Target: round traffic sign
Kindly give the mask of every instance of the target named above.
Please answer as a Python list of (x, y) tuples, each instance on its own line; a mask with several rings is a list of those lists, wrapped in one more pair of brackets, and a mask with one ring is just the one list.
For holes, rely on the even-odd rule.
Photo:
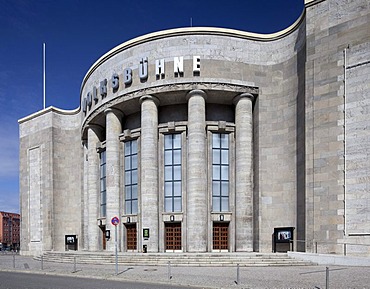
[(111, 221), (112, 225), (117, 226), (118, 225), (120, 221), (118, 217), (116, 216), (112, 218)]

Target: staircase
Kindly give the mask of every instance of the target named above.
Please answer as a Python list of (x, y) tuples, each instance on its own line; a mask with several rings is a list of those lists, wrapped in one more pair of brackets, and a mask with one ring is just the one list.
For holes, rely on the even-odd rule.
[[(312, 262), (297, 260), (290, 257), (285, 253), (118, 253), (118, 263), (127, 266), (165, 266), (170, 262), (171, 266), (207, 267), (221, 267), (226, 266), (231, 267), (239, 265), (244, 267), (267, 266), (297, 266), (314, 265)], [(73, 263), (76, 257), (76, 262), (82, 264), (115, 264), (115, 254), (112, 252), (85, 252), (73, 251), (59, 252), (51, 251), (45, 253), (41, 256), (34, 258), (40, 261), (43, 257), (43, 261), (65, 263)]]

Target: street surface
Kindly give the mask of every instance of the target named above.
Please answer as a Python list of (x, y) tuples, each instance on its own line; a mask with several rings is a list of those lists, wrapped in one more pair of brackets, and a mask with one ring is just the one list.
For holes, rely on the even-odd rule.
[(144, 289), (148, 288), (152, 289), (169, 288), (183, 289), (196, 288), (194, 287), (184, 287), (161, 284), (150, 284), (134, 282), (105, 280), (99, 279), (86, 278), (63, 276), (58, 276), (38, 274), (24, 273), (2, 272), (0, 270), (0, 288), (3, 289), (65, 289), (69, 288), (80, 289), (101, 289), (105, 288), (114, 289), (126, 289), (130, 288), (139, 289)]

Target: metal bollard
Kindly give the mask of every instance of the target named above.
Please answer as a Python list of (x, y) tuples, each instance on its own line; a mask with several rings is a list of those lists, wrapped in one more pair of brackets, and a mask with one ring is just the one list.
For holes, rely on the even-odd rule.
[(76, 255), (74, 258), (74, 269), (73, 273), (77, 272), (76, 267)]
[(13, 254), (13, 269), (15, 269), (15, 254)]
[(326, 289), (329, 289), (329, 267), (326, 267)]
[(240, 282), (240, 267), (238, 263), (237, 265), (237, 273), (236, 280), (236, 284), (239, 284)]
[(172, 279), (171, 268), (171, 264), (169, 260), (168, 263), (168, 279), (171, 280)]

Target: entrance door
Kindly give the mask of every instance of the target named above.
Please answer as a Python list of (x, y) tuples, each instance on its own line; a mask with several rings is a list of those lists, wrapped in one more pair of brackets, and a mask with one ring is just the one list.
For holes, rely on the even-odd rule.
[(105, 250), (106, 250), (106, 226), (100, 226), (100, 228), (102, 232), (102, 249)]
[(165, 246), (166, 250), (180, 250), (182, 249), (181, 240), (181, 223), (165, 223), (165, 242), (166, 242)]
[(134, 223), (132, 224), (125, 224), (126, 230), (126, 246), (127, 250), (137, 250), (137, 233), (136, 224)]
[(216, 250), (228, 250), (228, 229), (229, 223), (225, 222), (227, 223), (213, 223), (213, 249)]

